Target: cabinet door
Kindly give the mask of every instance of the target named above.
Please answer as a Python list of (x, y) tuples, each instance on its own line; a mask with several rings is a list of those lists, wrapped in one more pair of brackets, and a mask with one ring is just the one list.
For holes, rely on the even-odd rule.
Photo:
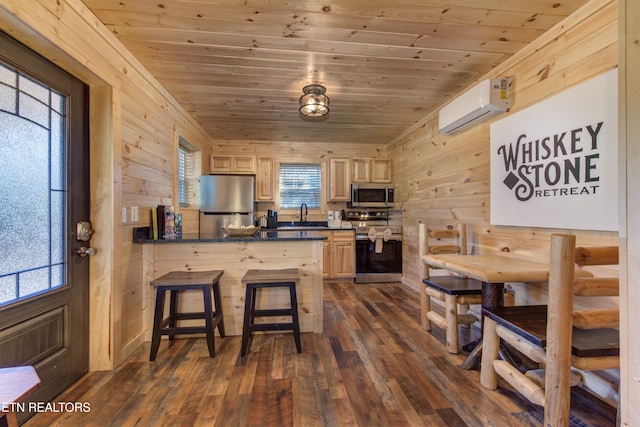
[(327, 197), (328, 201), (350, 201), (350, 186), (351, 180), (350, 159), (343, 159), (335, 158), (333, 159), (329, 159), (328, 170), (328, 184)]
[(352, 162), (352, 177), (351, 175), (352, 182), (371, 182), (371, 159), (353, 159)]
[(233, 171), (232, 158), (231, 156), (222, 156), (212, 155), (210, 158), (210, 171), (213, 173), (230, 173)]
[(371, 182), (380, 183), (390, 183), (392, 179), (391, 172), (391, 159), (372, 159), (371, 164)]
[(212, 155), (210, 158), (210, 171), (213, 173), (244, 173), (251, 174), (256, 173), (256, 160), (255, 156), (238, 156), (216, 155)]
[(253, 156), (233, 156), (234, 164), (233, 168), (234, 172), (243, 173), (256, 173), (256, 158)]
[(275, 173), (274, 166), (274, 159), (271, 157), (257, 157), (257, 164), (256, 187), (256, 201), (271, 201), (275, 200), (274, 196), (275, 190), (275, 182), (274, 177)]
[(331, 268), (332, 270), (332, 257), (331, 252), (332, 254), (331, 248), (332, 244), (328, 239), (323, 242), (323, 278), (327, 278), (331, 277), (332, 273)]
[(347, 241), (339, 240), (332, 243), (332, 257), (333, 277), (354, 277), (355, 273), (355, 241), (351, 240)]

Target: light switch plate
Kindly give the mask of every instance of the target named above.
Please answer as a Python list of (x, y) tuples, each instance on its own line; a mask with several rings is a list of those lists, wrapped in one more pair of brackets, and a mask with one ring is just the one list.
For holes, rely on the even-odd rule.
[(127, 221), (127, 208), (125, 207), (123, 207), (121, 211), (122, 218), (122, 222), (124, 225)]
[(131, 221), (135, 223), (139, 221), (138, 211), (138, 207), (131, 207)]

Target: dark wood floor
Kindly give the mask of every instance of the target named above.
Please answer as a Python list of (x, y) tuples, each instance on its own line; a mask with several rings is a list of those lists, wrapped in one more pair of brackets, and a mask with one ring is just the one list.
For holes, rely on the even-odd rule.
[[(255, 335), (247, 358), (240, 358), (240, 337), (216, 338), (217, 356), (209, 359), (204, 338), (175, 340), (170, 346), (164, 340), (155, 362), (148, 362), (149, 345), (143, 346), (115, 371), (89, 373), (58, 398), (58, 402), (86, 402), (90, 404), (90, 413), (38, 413), (25, 426), (226, 426), (537, 426), (542, 424), (542, 410), (524, 400), (502, 383), (497, 391), (486, 391), (479, 383), (479, 371), (465, 371), (460, 366), (465, 354), (451, 355), (444, 350), (441, 334), (432, 335), (421, 330), (418, 323), (419, 305), (417, 293), (399, 284), (371, 284), (331, 283), (324, 286), (324, 334), (303, 334), (303, 354), (297, 354), (291, 334)], [(582, 392), (572, 398), (572, 421), (574, 426), (615, 426), (614, 408), (592, 409), (594, 401)]]

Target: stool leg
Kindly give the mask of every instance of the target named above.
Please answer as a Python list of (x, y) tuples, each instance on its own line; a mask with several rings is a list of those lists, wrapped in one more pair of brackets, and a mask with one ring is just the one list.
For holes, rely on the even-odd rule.
[(445, 308), (446, 334), (445, 332), (446, 347), (447, 351), (453, 354), (459, 353), (458, 319), (457, 306), (457, 296), (453, 295), (445, 294)]
[(249, 339), (251, 334), (250, 327), (250, 320), (253, 315), (253, 308), (255, 306), (254, 290), (252, 284), (247, 284), (246, 290), (245, 303), (244, 315), (243, 320), (243, 330), (241, 352), (241, 357), (245, 357), (248, 346)]
[(206, 338), (210, 357), (214, 357), (215, 355), (214, 330), (213, 323), (212, 300), (211, 293), (211, 288), (207, 286), (203, 288), (204, 316), (206, 333)]
[(252, 285), (251, 287), (252, 291), (251, 300), (250, 323), (250, 325), (254, 325), (255, 323), (255, 314), (256, 310), (257, 296), (258, 288)]
[(292, 318), (294, 337), (298, 353), (302, 353), (301, 346), (301, 342), (298, 312), (297, 298), (295, 286), (294, 282), (289, 284), (290, 291), (290, 295), (292, 314)]
[(150, 361), (154, 361), (156, 357), (160, 342), (161, 335), (160, 331), (163, 320), (164, 310), (164, 304), (165, 290), (158, 286), (156, 293), (156, 301), (154, 317), (152, 336), (150, 354)]
[(219, 319), (217, 328), (222, 339), (225, 337), (225, 333), (223, 313), (222, 302), (221, 298), (219, 281), (213, 284), (213, 290), (215, 309), (215, 317), (217, 321)]
[[(177, 311), (177, 307), (178, 291), (176, 290), (170, 290), (170, 300), (169, 319), (168, 328), (174, 328), (178, 325), (175, 317)], [(172, 332), (169, 336), (169, 340), (172, 341), (174, 340), (174, 335)]]

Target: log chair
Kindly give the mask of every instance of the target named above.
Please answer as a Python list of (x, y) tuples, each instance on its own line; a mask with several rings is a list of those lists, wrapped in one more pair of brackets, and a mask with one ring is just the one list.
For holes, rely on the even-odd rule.
[[(594, 375), (593, 371), (619, 367), (619, 335), (618, 331), (619, 309), (589, 310), (574, 311), (573, 306), (574, 296), (618, 296), (618, 279), (606, 277), (575, 277), (576, 266), (597, 265), (612, 265), (618, 263), (618, 247), (584, 248), (575, 248), (575, 235), (555, 234), (551, 236), (549, 292), (548, 305), (504, 307), (490, 310), (484, 309), (483, 348), (480, 380), (483, 387), (496, 390), (498, 374), (521, 394), (533, 403), (544, 407), (544, 426), (569, 426), (570, 404), (570, 387), (581, 384), (610, 403), (617, 403), (618, 397), (616, 386)], [(501, 339), (545, 369), (530, 369), (523, 373), (513, 365), (497, 357)]]
[[(419, 262), (422, 281), (425, 286), (421, 294), (421, 324), (424, 330), (430, 331), (432, 323), (445, 330), (445, 344), (447, 351), (454, 354), (459, 352), (458, 325), (470, 325), (478, 320), (477, 316), (468, 313), (469, 304), (481, 304), (482, 282), (478, 280), (461, 276), (447, 275), (431, 275), (431, 267), (421, 259), (425, 254), (467, 254), (466, 224), (458, 224), (455, 229), (428, 229), (425, 223), (419, 223)], [(431, 297), (444, 302), (444, 316), (431, 309)]]

